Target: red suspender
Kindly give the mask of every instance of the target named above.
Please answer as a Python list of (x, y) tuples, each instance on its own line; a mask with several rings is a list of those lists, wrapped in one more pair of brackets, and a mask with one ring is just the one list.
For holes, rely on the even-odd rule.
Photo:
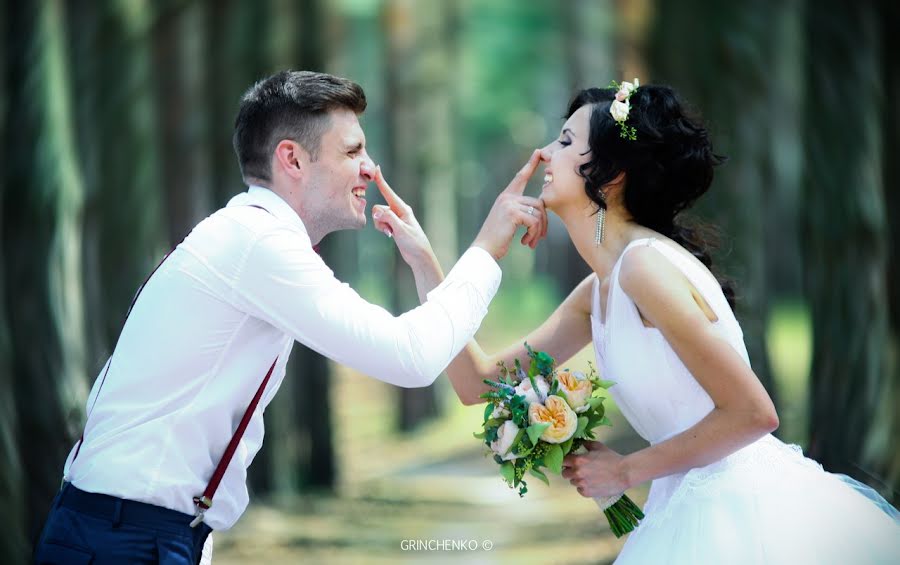
[(204, 491), (202, 496), (192, 498), (195, 505), (195, 518), (190, 525), (194, 527), (203, 521), (205, 511), (211, 507), (213, 497), (241, 439), (274, 369), (278, 358), (276, 357), (251, 402), (247, 408), (235, 432)]
[[(247, 408), (242, 418), (204, 491), (202, 496), (192, 498), (196, 507), (195, 518), (191, 523), (191, 528), (203, 521), (205, 511), (211, 507), (213, 497), (223, 477), (267, 385), (277, 363), (278, 357), (276, 357)], [(160, 262), (145, 280), (136, 293), (126, 314), (125, 323), (145, 286), (149, 280), (177, 247), (177, 244)], [(88, 418), (93, 411), (112, 362), (112, 354), (100, 382), (97, 394), (91, 407)], [(73, 464), (85, 439), (83, 431), (73, 458)], [(258, 205), (248, 205), (267, 212), (269, 211)]]

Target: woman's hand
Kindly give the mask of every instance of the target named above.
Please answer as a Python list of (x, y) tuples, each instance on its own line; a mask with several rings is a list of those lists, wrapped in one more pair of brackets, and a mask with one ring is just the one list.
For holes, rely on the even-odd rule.
[(589, 442), (585, 444), (588, 451), (582, 454), (571, 454), (564, 458), (562, 476), (570, 481), (581, 495), (590, 498), (615, 496), (621, 494), (633, 485), (628, 484), (627, 474), (624, 468), (624, 456), (610, 449), (600, 442)]
[(526, 164), (515, 176), (506, 188), (500, 193), (473, 244), (486, 249), (497, 261), (508, 253), (509, 245), (519, 226), (525, 226), (528, 230), (520, 242), (534, 249), (539, 241), (547, 234), (547, 219), (543, 201), (537, 198), (523, 195), (525, 187), (540, 161), (540, 150), (535, 150)]
[(384, 178), (379, 165), (375, 173), (375, 179), (376, 185), (387, 203), (387, 205), (376, 205), (372, 207), (372, 215), (375, 228), (393, 238), (401, 255), (406, 263), (414, 268), (420, 266), (422, 262), (435, 262), (434, 252), (426, 235), (416, 219), (413, 211), (391, 188)]

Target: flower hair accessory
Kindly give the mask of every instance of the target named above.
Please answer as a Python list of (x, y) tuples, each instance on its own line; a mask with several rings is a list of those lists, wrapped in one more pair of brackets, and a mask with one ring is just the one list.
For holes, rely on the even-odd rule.
[(611, 104), (610, 109), (610, 113), (615, 121), (619, 124), (620, 130), (620, 137), (631, 140), (636, 140), (636, 128), (626, 125), (630, 110), (630, 105), (629, 100), (632, 95), (640, 85), (639, 81), (636, 77), (633, 83), (627, 82), (623, 82), (619, 84), (614, 81), (611, 82), (611, 87), (617, 89), (615, 99)]

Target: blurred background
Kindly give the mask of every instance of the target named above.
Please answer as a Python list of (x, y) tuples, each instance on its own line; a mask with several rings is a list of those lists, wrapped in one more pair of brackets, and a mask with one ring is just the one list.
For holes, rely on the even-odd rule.
[[(430, 0), (157, 0), (0, 0), (0, 231), (0, 515), (0, 562), (24, 564), (61, 477), (64, 458), (82, 431), (86, 394), (114, 345), (132, 295), (156, 263), (192, 226), (244, 189), (230, 142), (239, 97), (254, 81), (284, 68), (319, 70), (352, 78), (365, 88), (370, 104), (362, 119), (372, 155), (396, 190), (413, 206), (446, 270), (469, 244), (496, 196), (531, 152), (557, 135), (568, 101), (578, 88), (631, 79), (671, 85), (705, 115), (718, 151), (731, 157), (691, 215), (717, 224), (725, 234), (716, 265), (740, 285), (739, 313), (755, 370), (777, 403), (782, 424), (776, 435), (801, 447), (830, 471), (846, 473), (876, 488), (896, 505), (900, 480), (900, 346), (900, 252), (898, 11), (896, 2), (653, 0), (616, 1)], [(477, 439), (482, 408), (460, 406), (445, 378), (427, 389), (399, 390), (333, 364), (297, 344), (281, 391), (266, 412), (267, 438), (251, 469), (252, 507), (233, 530), (216, 534), (216, 563), (373, 563), (428, 562), (609, 563), (620, 546), (594, 505), (557, 477), (550, 488), (535, 483), (523, 501), (505, 485)], [(588, 272), (557, 221), (537, 251), (516, 248), (502, 261), (505, 280), (478, 337), (489, 351), (517, 340), (541, 322)], [(368, 225), (363, 231), (330, 235), (323, 247), (327, 263), (366, 298), (399, 313), (417, 304), (413, 281), (391, 242)], [(612, 447), (627, 453), (644, 445), (614, 409), (611, 427), (601, 434)], [(476, 551), (404, 551), (404, 540), (476, 540)], [(584, 370), (594, 353), (587, 348), (567, 365)], [(631, 493), (641, 503), (646, 486)]]

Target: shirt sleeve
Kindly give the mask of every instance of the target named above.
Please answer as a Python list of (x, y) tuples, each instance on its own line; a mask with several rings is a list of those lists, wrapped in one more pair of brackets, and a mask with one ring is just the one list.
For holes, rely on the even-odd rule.
[(271, 324), (312, 349), (334, 360), (385, 382), (402, 387), (422, 387), (432, 383), (475, 334), (500, 283), (501, 271), (493, 257), (483, 249), (473, 247), (466, 251), (440, 285), (428, 293), (425, 303), (397, 317), (380, 306), (367, 302), (345, 283), (341, 283), (313, 249), (306, 234), (283, 228), (262, 235), (248, 254), (234, 287), (235, 298), (246, 312)]

